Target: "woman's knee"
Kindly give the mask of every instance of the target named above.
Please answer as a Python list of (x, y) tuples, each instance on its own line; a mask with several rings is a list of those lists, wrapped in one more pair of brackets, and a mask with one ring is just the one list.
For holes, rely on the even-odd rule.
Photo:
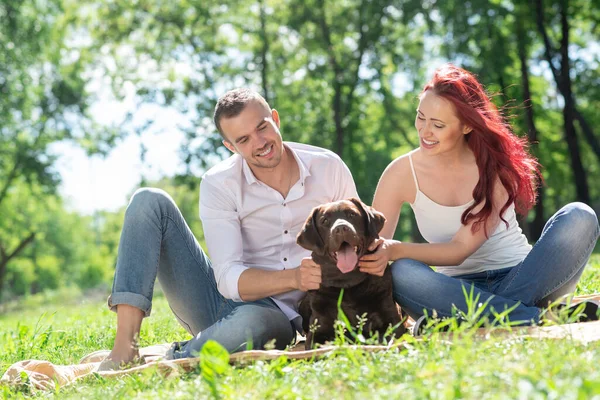
[(418, 286), (424, 282), (423, 275), (425, 274), (434, 273), (432, 269), (424, 263), (410, 259), (400, 259), (393, 262), (390, 267), (392, 272), (393, 284), (395, 292), (406, 292)]
[(586, 237), (590, 237), (594, 240), (598, 238), (600, 230), (596, 213), (591, 207), (584, 203), (578, 202), (574, 202), (565, 206), (561, 211), (564, 217), (568, 219), (570, 227), (569, 234), (577, 238)]

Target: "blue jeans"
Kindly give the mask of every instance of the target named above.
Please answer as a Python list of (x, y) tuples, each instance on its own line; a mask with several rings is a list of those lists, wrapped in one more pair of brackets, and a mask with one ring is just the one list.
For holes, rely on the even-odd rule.
[(583, 203), (571, 203), (559, 210), (545, 225), (541, 237), (524, 260), (515, 266), (501, 269), (450, 277), (434, 271), (423, 263), (410, 259), (400, 259), (391, 264), (394, 287), (394, 299), (415, 321), (426, 312), (428, 316), (432, 316), (435, 309), (438, 317), (450, 317), (454, 306), (462, 312), (467, 312), (467, 301), (463, 292), (463, 287), (469, 294), (472, 288), (474, 298), (479, 296), (478, 304), (487, 304), (483, 314), (489, 315), (492, 309), (498, 312), (514, 307), (509, 316), (511, 322), (518, 321), (522, 324), (538, 324), (542, 307), (574, 291), (599, 236), (598, 220), (593, 210)]
[(114, 312), (120, 303), (140, 308), (148, 317), (151, 312), (153, 289), (157, 277), (170, 306), (178, 321), (194, 338), (187, 342), (178, 343), (170, 354), (172, 358), (190, 357), (199, 351), (208, 339), (216, 340), (230, 352), (245, 350), (249, 346), (255, 349), (262, 349), (266, 343), (275, 339), (275, 348), (283, 349), (295, 339), (295, 330), (287, 317), (270, 298), (249, 302), (235, 302), (222, 296), (218, 291), (211, 263), (192, 233), (172, 198), (161, 189), (140, 189), (133, 196), (127, 208), (119, 245), (117, 262), (112, 291), (107, 304)]

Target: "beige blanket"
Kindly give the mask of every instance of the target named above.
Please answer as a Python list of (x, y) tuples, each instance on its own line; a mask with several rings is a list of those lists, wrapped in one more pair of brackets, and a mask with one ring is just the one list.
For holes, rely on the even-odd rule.
[[(82, 358), (78, 364), (70, 365), (56, 365), (48, 361), (28, 360), (18, 362), (9, 367), (0, 380), (0, 383), (16, 387), (26, 385), (35, 390), (50, 390), (70, 384), (81, 378), (95, 373), (106, 378), (116, 377), (141, 371), (150, 368), (154, 368), (163, 375), (168, 376), (178, 375), (180, 372), (191, 371), (197, 368), (199, 363), (199, 358), (191, 358), (175, 360), (164, 360), (164, 354), (171, 344), (167, 343), (148, 347), (140, 349), (140, 356), (144, 359), (145, 364), (119, 371), (98, 371), (98, 367), (101, 361), (109, 354), (109, 350), (96, 351)], [(498, 329), (481, 329), (476, 332), (477, 337), (484, 339), (492, 336), (523, 337), (546, 339), (558, 339), (567, 338), (585, 343), (600, 340), (600, 321), (543, 327), (527, 327), (510, 330)], [(316, 359), (336, 349), (333, 345), (309, 351), (303, 350), (303, 343), (288, 351), (272, 350), (253, 350), (230, 354), (230, 364), (242, 364), (258, 360), (271, 360), (284, 356), (290, 359)], [(351, 346), (368, 352), (385, 351), (404, 348), (404, 342), (398, 342), (389, 346)], [(581, 296), (574, 300), (578, 301), (589, 298), (600, 300), (600, 294), (590, 296)]]

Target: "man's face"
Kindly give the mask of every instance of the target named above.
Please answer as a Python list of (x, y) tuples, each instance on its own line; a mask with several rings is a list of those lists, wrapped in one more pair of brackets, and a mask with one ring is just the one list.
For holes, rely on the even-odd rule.
[(248, 163), (251, 167), (266, 168), (275, 168), (280, 162), (284, 151), (282, 139), (279, 129), (280, 123), (278, 114), (276, 110), (269, 111), (264, 104), (258, 101), (250, 101), (238, 116), (230, 118), (223, 118), (220, 122), (221, 128), (226, 139), (222, 143), (231, 151), (240, 154)]

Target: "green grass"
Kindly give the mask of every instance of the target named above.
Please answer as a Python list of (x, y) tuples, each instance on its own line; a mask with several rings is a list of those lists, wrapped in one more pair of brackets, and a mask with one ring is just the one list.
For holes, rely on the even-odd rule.
[[(210, 381), (211, 364), (206, 365), (203, 373), (198, 371), (167, 379), (154, 370), (117, 379), (104, 379), (98, 376), (87, 377), (75, 385), (49, 393), (36, 393), (0, 387), (0, 395), (8, 398), (31, 397), (55, 397), (64, 399), (146, 398), (150, 399), (209, 398), (216, 394), (221, 398), (280, 399), (317, 398), (331, 399), (344, 398), (430, 398), (434, 399), (471, 398), (483, 399), (520, 398), (600, 399), (600, 370), (596, 367), (600, 356), (600, 342), (583, 345), (573, 340), (493, 339), (478, 341), (468, 334), (451, 344), (434, 335), (426, 342), (411, 342), (407, 350), (368, 354), (343, 347), (320, 361), (293, 361), (282, 359), (270, 362), (258, 362), (242, 367), (226, 367)], [(114, 337), (115, 315), (107, 310), (102, 299), (97, 297), (83, 301), (73, 297), (59, 299), (46, 296), (44, 305), (30, 299), (21, 306), (13, 304), (10, 311), (0, 317), (0, 374), (13, 363), (25, 359), (48, 360), (57, 364), (71, 364), (92, 351), (111, 348)], [(157, 295), (151, 317), (145, 321), (140, 338), (142, 346), (185, 339), (187, 335), (174, 319), (164, 298)], [(576, 294), (600, 293), (600, 256), (595, 254), (582, 279)]]

